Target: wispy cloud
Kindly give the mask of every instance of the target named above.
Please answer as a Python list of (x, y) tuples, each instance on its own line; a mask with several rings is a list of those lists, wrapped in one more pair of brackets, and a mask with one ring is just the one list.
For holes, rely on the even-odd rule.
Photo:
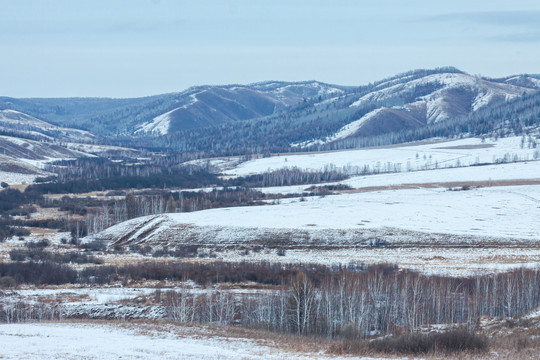
[(519, 32), (508, 34), (504, 34), (488, 37), (488, 40), (500, 42), (540, 42), (540, 31), (535, 31), (533, 32), (527, 32), (517, 33)]
[(535, 43), (540, 42), (540, 11), (534, 10), (529, 11), (494, 11), (449, 13), (421, 18), (419, 22), (429, 23), (431, 24), (436, 23), (442, 26), (454, 26), (467, 34), (472, 38), (482, 41), (516, 43)]
[(424, 21), (435, 22), (467, 22), (471, 23), (495, 25), (506, 26), (525, 26), (537, 28), (540, 28), (540, 11), (536, 10), (530, 11), (496, 11), (474, 12), (464, 12), (436, 15), (423, 18)]
[(178, 19), (179, 20), (174, 20), (134, 21), (128, 21), (116, 22), (104, 27), (103, 30), (107, 32), (116, 33), (139, 33), (154, 32), (171, 30), (176, 29), (183, 24), (183, 21)]

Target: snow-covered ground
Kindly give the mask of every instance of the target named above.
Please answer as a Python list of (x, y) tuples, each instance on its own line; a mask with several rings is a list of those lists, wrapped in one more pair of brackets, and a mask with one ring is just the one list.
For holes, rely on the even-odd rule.
[(297, 167), (306, 170), (323, 170), (329, 168), (336, 168), (352, 173), (360, 171), (367, 165), (370, 171), (389, 172), (399, 169), (403, 172), (415, 170), (435, 169), (466, 166), (485, 163), (508, 162), (518, 160), (532, 160), (540, 156), (540, 150), (528, 147), (527, 140), (522, 149), (521, 142), (522, 137), (509, 137), (496, 140), (487, 139), (483, 142), (477, 138), (472, 138), (428, 144), (342, 151), (316, 153), (290, 154), (256, 159), (244, 162), (232, 169), (225, 170), (225, 175), (243, 176), (287, 168)]
[(138, 152), (138, 150), (123, 147), (107, 145), (88, 144), (80, 143), (67, 143), (66, 146), (69, 149), (75, 150), (86, 153), (91, 154), (100, 154), (106, 152)]
[(199, 93), (195, 93), (190, 95), (190, 102), (182, 106), (173, 109), (163, 114), (156, 116), (152, 120), (141, 125), (139, 127), (134, 133), (152, 133), (156, 135), (164, 135), (168, 133), (170, 128), (171, 116), (174, 112), (180, 109), (185, 109), (196, 103), (198, 100), (196, 96)]
[(467, 74), (455, 73), (441, 73), (430, 75), (404, 83), (394, 85), (380, 90), (374, 91), (362, 97), (351, 105), (351, 107), (361, 106), (365, 104), (389, 99), (408, 89), (429, 84), (437, 84), (442, 87), (428, 95), (419, 98), (427, 103), (428, 111), (428, 123), (434, 122), (448, 117), (443, 106), (442, 95), (449, 89), (459, 87), (464, 87), (473, 89), (477, 91), (478, 95), (474, 98), (472, 108), (476, 110), (490, 103), (494, 97), (499, 96), (503, 97), (508, 100), (521, 96), (524, 91), (530, 91), (529, 89), (508, 84), (494, 84), (484, 80)]
[(540, 249), (536, 247), (441, 247), (437, 246), (403, 247), (346, 247), (338, 249), (321, 249), (315, 248), (289, 249), (280, 253), (274, 250), (253, 251), (248, 254), (239, 250), (229, 250), (216, 253), (218, 259), (225, 261), (238, 261), (296, 263), (311, 263), (332, 266), (338, 264), (347, 265), (353, 263), (373, 264), (386, 263), (395, 264), (402, 268), (416, 270), (426, 274), (434, 274), (448, 276), (469, 276), (475, 274), (482, 274), (507, 271), (514, 268), (529, 267), (536, 268), (540, 266)]
[(302, 148), (309, 147), (315, 145), (321, 145), (325, 144), (354, 135), (362, 126), (362, 125), (376, 116), (384, 109), (380, 108), (370, 112), (359, 119), (351, 122), (344, 126), (335, 133), (327, 137), (323, 140), (319, 139), (315, 140), (311, 140), (295, 144), (291, 144), (291, 146), (298, 146)]
[(42, 133), (42, 132), (53, 131), (77, 141), (78, 140), (95, 140), (95, 136), (91, 133), (87, 131), (71, 128), (66, 128), (57, 126), (21, 112), (13, 110), (0, 110), (0, 128), (4, 128), (9, 129), (16, 128), (25, 132), (42, 137), (51, 139), (51, 137)]
[[(97, 235), (96, 237), (125, 245), (136, 243), (148, 245), (173, 247), (184, 244), (197, 244), (207, 251), (214, 251), (217, 258), (226, 261), (266, 261), (332, 264), (358, 262), (371, 264), (385, 262), (394, 263), (402, 267), (429, 273), (452, 275), (465, 275), (481, 271), (494, 272), (519, 267), (535, 267), (540, 265), (539, 241), (540, 237), (540, 185), (481, 188), (453, 191), (440, 188), (379, 191), (306, 198), (303, 202), (298, 199), (288, 199), (276, 205), (215, 209), (189, 213), (166, 214), (134, 219), (114, 226)], [(276, 248), (286, 247), (285, 255), (277, 253)], [(246, 253), (242, 249), (253, 247), (254, 251)]]
[(81, 302), (81, 297), (85, 304), (103, 304), (116, 303), (122, 300), (133, 299), (142, 296), (147, 296), (155, 293), (156, 288), (138, 287), (119, 287), (84, 287), (37, 289), (18, 289), (10, 292), (10, 297), (18, 300), (21, 299), (27, 301), (38, 300), (41, 298), (50, 298), (62, 303), (72, 303), (76, 304)]
[[(394, 228), (431, 233), (444, 233), (460, 235), (478, 234), (484, 236), (535, 239), (540, 239), (540, 228), (537, 221), (540, 217), (540, 185), (532, 186), (518, 186), (479, 188), (466, 191), (449, 191), (445, 189), (415, 189), (382, 191), (307, 198), (303, 201), (297, 200), (270, 206), (257, 206), (213, 209), (189, 213), (175, 213), (141, 221), (149, 226), (164, 222), (183, 223), (202, 227), (209, 226), (220, 226), (225, 228), (282, 229), (307, 230), (328, 229), (341, 229)], [(109, 231), (118, 231), (120, 236), (126, 230), (133, 229), (129, 222), (109, 229)], [(138, 233), (144, 232), (148, 229), (141, 228)]]
[(0, 181), (5, 182), (10, 185), (23, 184), (31, 184), (36, 178), (40, 176), (41, 175), (33, 174), (24, 174), (9, 172), (0, 171)]
[[(460, 182), (479, 182), (477, 181), (494, 182), (504, 180), (536, 180), (540, 181), (540, 161), (529, 161), (524, 162), (497, 164), (478, 166), (469, 166), (465, 167), (395, 173), (360, 176), (355, 176), (345, 180), (337, 182), (326, 183), (326, 185), (339, 184), (347, 185), (355, 189), (374, 187), (394, 186), (416, 184), (426, 184)], [(296, 185), (290, 186), (259, 188), (256, 189), (265, 193), (281, 194), (303, 193), (310, 185)]]
[(340, 359), (319, 353), (302, 354), (283, 350), (275, 342), (262, 339), (256, 339), (228, 336), (209, 327), (184, 327), (177, 325), (153, 325), (141, 324), (131, 325), (127, 323), (112, 324), (96, 323), (27, 323), (23, 324), (0, 324), (0, 358), (5, 359), (153, 359), (312, 359)]

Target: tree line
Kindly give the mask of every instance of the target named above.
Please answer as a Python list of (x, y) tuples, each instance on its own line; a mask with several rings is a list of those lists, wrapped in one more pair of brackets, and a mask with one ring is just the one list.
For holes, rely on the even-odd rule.
[[(122, 280), (193, 280), (200, 284), (235, 283), (249, 281), (264, 284), (274, 284), (273, 288), (245, 294), (223, 290), (215, 286), (208, 286), (205, 291), (191, 291), (186, 287), (160, 293), (155, 305), (166, 307), (169, 319), (186, 323), (209, 323), (331, 338), (361, 339), (377, 334), (412, 332), (431, 324), (462, 324), (473, 329), (482, 317), (511, 318), (529, 313), (540, 305), (540, 268), (521, 268), (502, 273), (461, 277), (427, 275), (389, 265), (357, 265), (331, 267), (310, 264), (199, 263), (172, 262), (168, 263), (145, 263), (134, 265), (88, 267), (78, 272), (65, 265), (28, 262), (24, 263), (0, 263), (0, 278), (14, 277), (17, 283), (56, 284), (68, 283), (105, 284)], [(5, 304), (0, 310), (0, 319), (6, 322), (7, 312)]]

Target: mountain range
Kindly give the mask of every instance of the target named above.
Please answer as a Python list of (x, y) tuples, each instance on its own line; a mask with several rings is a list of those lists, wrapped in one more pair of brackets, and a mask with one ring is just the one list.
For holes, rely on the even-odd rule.
[(89, 98), (37, 98), (21, 99), (0, 97), (0, 134), (47, 142), (55, 141), (85, 143), (114, 143), (132, 147), (139, 143), (142, 147), (177, 151), (208, 151), (220, 154), (244, 151), (249, 148), (250, 152), (263, 151), (325, 149), (354, 139), (379, 137), (385, 135), (416, 131), (457, 119), (471, 118), (474, 114), (538, 94), (540, 87), (540, 75), (519, 75), (496, 79), (470, 75), (451, 67), (430, 70), (415, 70), (370, 84), (357, 87), (333, 85), (316, 81), (298, 82), (264, 82), (247, 85), (203, 86), (194, 87), (182, 92), (131, 99)]

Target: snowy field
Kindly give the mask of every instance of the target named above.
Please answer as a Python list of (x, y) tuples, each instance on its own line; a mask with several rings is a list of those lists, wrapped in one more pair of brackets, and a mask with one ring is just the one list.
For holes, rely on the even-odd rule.
[(203, 227), (223, 227), (218, 237), (235, 236), (236, 229), (281, 229), (314, 231), (328, 229), (353, 230), (393, 228), (430, 233), (440, 233), (458, 235), (473, 235), (536, 240), (540, 238), (540, 227), (537, 222), (540, 217), (540, 185), (480, 188), (463, 191), (451, 191), (442, 188), (432, 189), (420, 189), (392, 190), (318, 197), (309, 197), (302, 201), (294, 199), (276, 205), (212, 209), (189, 213), (178, 213), (139, 218), (117, 225), (104, 231), (109, 234), (121, 236), (133, 230), (137, 224), (144, 224), (139, 233), (145, 233), (154, 226), (159, 227), (166, 228), (174, 224), (185, 224)]
[[(367, 165), (373, 171), (389, 172), (397, 167), (403, 172), (417, 170), (466, 166), (485, 163), (495, 163), (499, 161), (532, 160), (538, 155), (538, 149), (528, 148), (527, 140), (521, 147), (521, 137), (509, 137), (496, 140), (488, 139), (484, 142), (477, 138), (472, 138), (428, 144), (409, 146), (383, 147), (379, 148), (317, 153), (293, 154), (256, 159), (242, 163), (236, 167), (225, 171), (225, 175), (244, 176), (280, 169), (296, 167), (306, 170), (323, 170), (330, 167), (335, 167), (353, 173)], [(222, 160), (215, 165), (224, 164)]]
[(274, 341), (227, 336), (220, 331), (217, 335), (211, 327), (185, 327), (173, 325), (154, 325), (141, 324), (131, 325), (127, 323), (110, 324), (98, 323), (28, 323), (24, 324), (0, 324), (0, 358), (7, 359), (177, 359), (341, 359), (318, 353), (304, 354), (282, 350)]
[(353, 263), (373, 264), (386, 263), (395, 264), (402, 268), (419, 271), (425, 274), (432, 274), (448, 276), (467, 276), (479, 274), (502, 272), (521, 267), (530, 268), (540, 267), (540, 249), (536, 247), (431, 247), (355, 247), (335, 249), (289, 249), (280, 255), (275, 251), (268, 250), (246, 254), (241, 251), (231, 251), (217, 252), (217, 258), (226, 261), (239, 261), (297, 263), (311, 263), (331, 266), (337, 264), (347, 265)]
[(0, 181), (8, 183), (9, 185), (24, 184), (32, 184), (35, 179), (42, 175), (32, 174), (24, 174), (9, 172), (0, 171)]
[[(389, 262), (428, 273), (461, 275), (484, 271), (502, 271), (510, 268), (536, 266), (540, 265), (540, 228), (537, 223), (540, 216), (540, 185), (475, 188), (468, 190), (451, 191), (444, 188), (387, 190), (316, 197), (286, 199), (275, 205), (213, 209), (189, 213), (165, 214), (134, 219), (114, 226), (99, 234), (98, 238), (115, 241), (121, 238), (124, 245), (134, 243), (173, 247), (180, 244), (187, 243), (226, 248), (215, 252), (216, 257), (225, 261), (269, 261), (331, 264), (356, 262), (369, 263)], [(242, 246), (262, 245), (264, 250), (247, 254), (241, 252)], [(285, 254), (278, 255), (272, 245), (289, 247)], [(375, 241), (382, 241), (384, 245), (373, 245)]]
[[(326, 185), (337, 184), (342, 184), (347, 185), (355, 189), (359, 189), (373, 187), (394, 186), (416, 184), (427, 184), (457, 182), (497, 181), (506, 180), (535, 180), (540, 181), (540, 161), (523, 162), (499, 164), (442, 169), (383, 174), (360, 176), (355, 176), (342, 181), (326, 183)], [(295, 185), (289, 186), (257, 188), (257, 190), (267, 193), (281, 194), (302, 193), (312, 185)]]

